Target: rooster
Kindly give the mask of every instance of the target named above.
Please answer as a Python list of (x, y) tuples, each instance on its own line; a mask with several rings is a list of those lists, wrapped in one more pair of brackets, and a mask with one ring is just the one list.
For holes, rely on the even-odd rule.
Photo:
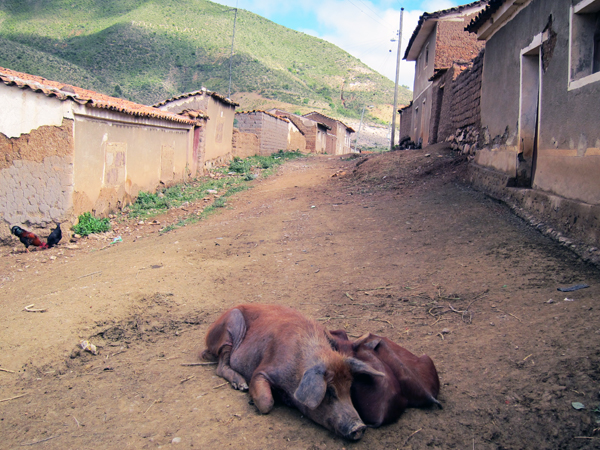
[(47, 248), (50, 248), (54, 246), (59, 243), (62, 237), (62, 234), (60, 224), (57, 224), (57, 226), (50, 234), (47, 239)]
[(25, 245), (27, 253), (29, 252), (28, 247), (31, 245), (42, 248), (43, 249), (48, 248), (47, 244), (41, 241), (39, 237), (33, 233), (25, 230), (16, 225), (11, 228), (11, 233), (19, 238), (19, 240)]

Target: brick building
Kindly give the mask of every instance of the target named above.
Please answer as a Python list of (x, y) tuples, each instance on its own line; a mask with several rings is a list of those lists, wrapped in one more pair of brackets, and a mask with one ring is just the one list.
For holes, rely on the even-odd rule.
[(287, 150), (288, 146), (288, 121), (287, 119), (265, 111), (255, 110), (246, 112), (239, 112), (235, 114), (236, 124), (236, 128), (242, 133), (254, 133), (258, 138), (258, 155), (268, 156), (281, 150)]
[(448, 124), (443, 122), (442, 113), (444, 106), (444, 99), (449, 100), (445, 74), (450, 70), (453, 76), (470, 66), (472, 60), (477, 57), (484, 46), (482, 42), (478, 41), (475, 35), (464, 30), (465, 26), (487, 5), (488, 0), (483, 0), (433, 13), (426, 13), (421, 16), (408, 44), (404, 57), (408, 61), (415, 61), (415, 74), (412, 103), (398, 111), (401, 113), (400, 137), (410, 136), (411, 140), (424, 146), (437, 142), (440, 128), (447, 130)]
[(329, 117), (317, 112), (312, 112), (304, 115), (303, 117), (308, 118), (327, 125), (330, 129), (328, 131), (329, 137), (327, 147), (327, 153), (338, 155), (346, 154), (351, 152), (351, 136), (355, 131), (350, 127), (338, 120)]
[[(322, 122), (277, 109), (272, 109), (267, 111), (280, 117), (284, 117), (294, 124), (304, 137), (305, 141), (305, 153), (326, 153), (328, 149), (328, 133), (331, 127)], [(333, 148), (330, 140), (329, 148)]]

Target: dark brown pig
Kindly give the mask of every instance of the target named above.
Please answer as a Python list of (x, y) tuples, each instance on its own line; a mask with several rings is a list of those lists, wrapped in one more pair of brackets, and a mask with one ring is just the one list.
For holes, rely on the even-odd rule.
[(202, 355), (204, 359), (218, 361), (217, 374), (229, 381), (235, 389), (248, 390), (255, 404), (262, 414), (269, 413), (274, 406), (274, 393), (280, 395), (283, 401), (296, 407), (314, 421), (348, 439), (357, 440), (363, 436), (366, 427), (352, 403), (350, 392), (353, 376), (368, 374), (372, 377), (383, 375), (363, 362), (349, 355), (344, 355), (333, 350), (333, 338), (323, 327), (292, 309), (276, 305), (247, 304), (238, 306), (227, 311), (210, 327), (206, 337), (206, 349)]
[(359, 374), (355, 376), (351, 391), (353, 403), (361, 418), (367, 425), (376, 427), (396, 421), (407, 407), (421, 407), (435, 404), (442, 407), (437, 398), (439, 391), (439, 379), (433, 361), (426, 355), (418, 357), (387, 338), (368, 333), (355, 341), (350, 341), (344, 330), (336, 330), (331, 332), (335, 340), (334, 347), (343, 354), (353, 356), (369, 365), (378, 371), (384, 373), (384, 377), (372, 377), (367, 374)]

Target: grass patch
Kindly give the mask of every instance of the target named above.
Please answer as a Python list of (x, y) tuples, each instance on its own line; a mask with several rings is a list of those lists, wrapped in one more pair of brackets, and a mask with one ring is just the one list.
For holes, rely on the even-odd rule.
[(83, 236), (87, 236), (91, 234), (97, 233), (101, 233), (106, 232), (110, 230), (110, 223), (108, 218), (98, 219), (92, 216), (90, 212), (87, 212), (79, 216), (77, 225), (73, 226), (73, 231), (77, 234)]
[[(282, 164), (287, 161), (299, 158), (305, 156), (299, 151), (287, 151), (280, 150), (280, 151), (269, 156), (254, 156), (243, 159), (235, 156), (229, 167), (229, 172), (236, 173), (243, 175), (247, 178), (254, 177), (255, 172), (270, 169)], [(272, 171), (266, 175), (272, 174)]]
[(217, 168), (212, 171), (219, 178), (203, 177), (199, 178), (161, 190), (155, 193), (140, 192), (135, 202), (127, 207), (125, 211), (129, 218), (144, 219), (166, 213), (169, 209), (183, 206), (189, 203), (219, 194), (219, 196), (199, 214), (193, 214), (181, 220), (177, 223), (166, 226), (161, 232), (167, 232), (179, 227), (194, 223), (214, 213), (227, 205), (227, 198), (250, 187), (248, 182), (259, 176), (265, 177), (274, 173), (276, 167), (287, 161), (306, 156), (299, 152), (287, 152), (281, 151), (269, 156), (255, 156), (244, 159), (234, 158), (229, 167)]

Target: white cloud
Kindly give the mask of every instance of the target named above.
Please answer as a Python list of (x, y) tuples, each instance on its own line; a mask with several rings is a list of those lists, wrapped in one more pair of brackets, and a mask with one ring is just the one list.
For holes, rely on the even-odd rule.
[[(400, 6), (398, 0), (378, 0), (378, 5), (369, 0), (304, 0), (300, 2), (283, 2), (279, 0), (223, 0), (219, 2), (233, 7), (237, 6), (268, 18), (278, 15), (291, 14), (299, 10), (317, 18), (315, 23), (306, 23), (304, 28), (298, 30), (331, 42), (359, 59), (368, 66), (391, 79), (395, 80), (397, 47), (397, 42), (390, 42), (390, 39), (395, 38), (399, 26)], [(408, 42), (418, 22), (419, 17), (424, 11), (433, 12), (450, 8), (458, 3), (451, 0), (425, 0), (421, 2), (407, 0), (406, 4), (413, 9), (404, 11), (401, 56), (403, 57)], [(414, 77), (414, 63), (401, 60), (399, 85), (405, 85), (412, 89)]]
[[(397, 42), (390, 41), (397, 38), (396, 32), (399, 28), (400, 9), (389, 9), (383, 10), (372, 4), (364, 1), (359, 3), (335, 0), (323, 0), (315, 11), (319, 23), (327, 32), (318, 36), (344, 49), (370, 67), (391, 79), (395, 79), (397, 55)], [(401, 53), (402, 58), (408, 42), (422, 12), (418, 11), (404, 11)], [(401, 60), (399, 84), (408, 86), (412, 88), (414, 76), (414, 63)], [(365, 2), (369, 4), (369, 8), (364, 7)]]

